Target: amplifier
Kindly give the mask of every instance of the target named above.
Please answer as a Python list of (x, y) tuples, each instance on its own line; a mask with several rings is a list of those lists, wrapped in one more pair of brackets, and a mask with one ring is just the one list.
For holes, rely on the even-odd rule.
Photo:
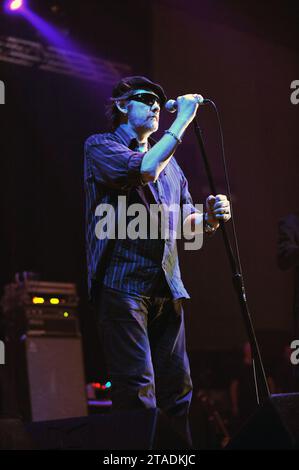
[(25, 317), (27, 321), (26, 331), (28, 336), (39, 336), (43, 335), (58, 336), (60, 335), (65, 336), (80, 336), (79, 325), (76, 309), (70, 308), (66, 309), (58, 306), (53, 308), (25, 308)]
[(21, 415), (24, 419), (36, 421), (56, 419), (87, 415), (87, 405), (85, 393), (85, 383), (81, 339), (78, 316), (78, 298), (75, 284), (70, 283), (46, 282), (30, 279), (23, 276), (22, 281), (17, 274), (14, 282), (6, 285), (1, 301), (4, 318), (4, 323), (6, 343), (4, 392), (2, 398), (2, 411)]
[(80, 332), (78, 316), (78, 305), (79, 301), (75, 284), (70, 283), (48, 282), (26, 279), (22, 282), (11, 283), (5, 286), (4, 295), (2, 299), (2, 306), (8, 329), (7, 334), (14, 337), (25, 334), (31, 336), (80, 336)]

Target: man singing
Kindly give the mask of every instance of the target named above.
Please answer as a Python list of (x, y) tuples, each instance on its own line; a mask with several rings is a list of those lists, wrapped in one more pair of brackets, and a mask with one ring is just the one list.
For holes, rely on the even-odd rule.
[[(189, 94), (177, 98), (177, 112), (175, 120), (159, 141), (153, 142), (149, 137), (158, 130), (160, 111), (167, 102), (163, 87), (142, 76), (124, 77), (114, 88), (108, 111), (111, 132), (92, 135), (85, 143), (86, 234), (89, 293), (94, 303), (101, 334), (112, 387), (113, 409), (161, 408), (191, 445), (187, 418), (192, 392), (189, 363), (186, 352), (183, 308), (182, 301), (189, 296), (181, 280), (175, 237), (171, 235), (164, 237), (131, 238), (127, 236), (103, 237), (97, 229), (99, 207), (104, 204), (115, 209), (116, 219), (128, 224), (122, 213), (132, 204), (142, 204), (150, 214), (150, 204), (170, 206), (177, 203), (182, 209), (184, 226), (188, 225), (193, 234), (204, 232), (212, 233), (217, 230), (220, 220), (227, 221), (230, 217), (230, 205), (225, 195), (208, 196), (206, 213), (202, 213), (194, 208), (186, 179), (173, 155), (187, 128), (195, 116), (199, 103), (199, 95)], [(125, 208), (118, 206), (119, 196), (125, 196)], [(177, 212), (171, 220), (172, 228), (179, 222)], [(185, 207), (191, 208), (186, 216)]]

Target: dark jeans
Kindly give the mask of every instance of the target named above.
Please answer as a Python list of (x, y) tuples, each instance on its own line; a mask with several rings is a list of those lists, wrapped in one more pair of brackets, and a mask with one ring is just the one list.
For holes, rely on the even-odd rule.
[(111, 391), (112, 395), (113, 409), (160, 408), (168, 415), (175, 426), (191, 444), (188, 423), (188, 413), (192, 395), (189, 361), (186, 353), (185, 340), (184, 315), (181, 300), (174, 301), (168, 298), (153, 298), (133, 295), (107, 288), (103, 288), (98, 296), (96, 304), (96, 310), (108, 369), (112, 385)]

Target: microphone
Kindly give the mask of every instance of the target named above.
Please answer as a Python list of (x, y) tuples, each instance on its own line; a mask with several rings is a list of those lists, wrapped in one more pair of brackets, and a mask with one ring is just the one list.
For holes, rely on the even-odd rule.
[[(173, 113), (177, 111), (177, 101), (172, 99), (171, 99), (166, 102), (164, 107), (168, 112)], [(201, 96), (203, 95), (197, 95), (198, 103), (200, 105), (204, 105), (208, 103), (210, 101), (207, 99), (205, 99)]]

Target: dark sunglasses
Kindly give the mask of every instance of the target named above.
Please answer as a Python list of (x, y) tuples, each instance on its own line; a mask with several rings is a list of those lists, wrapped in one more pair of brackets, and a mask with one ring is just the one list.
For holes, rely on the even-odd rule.
[(130, 100), (141, 102), (151, 107), (156, 101), (161, 108), (161, 103), (159, 98), (156, 96), (152, 94), (148, 93), (141, 93), (139, 94), (133, 95), (128, 98)]

